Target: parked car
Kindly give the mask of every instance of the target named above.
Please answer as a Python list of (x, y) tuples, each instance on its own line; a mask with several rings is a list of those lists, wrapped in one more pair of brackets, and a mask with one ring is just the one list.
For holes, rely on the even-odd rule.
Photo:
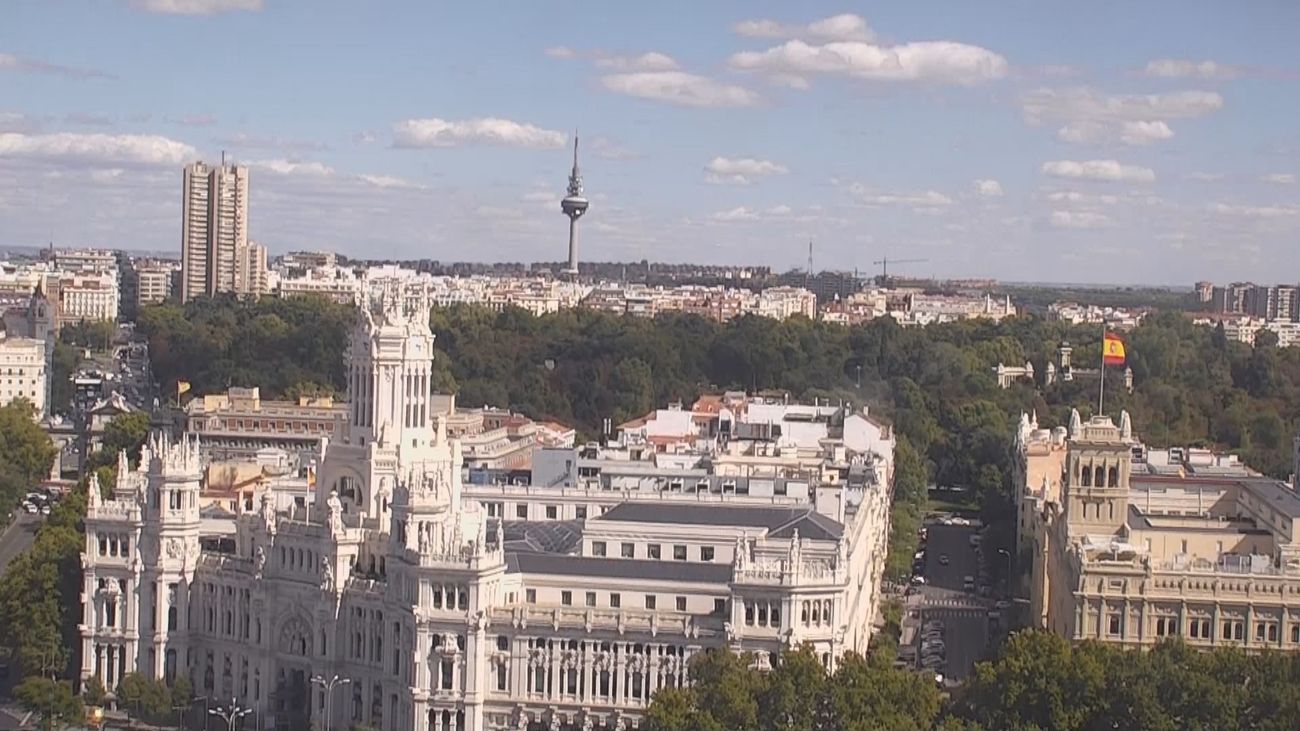
[(911, 580), (911, 584), (922, 585), (927, 584), (925, 577), (919, 574), (913, 576)]
[(939, 558), (939, 564), (946, 566), (950, 564), (950, 560), (947, 554), (941, 554)]
[(36, 506), (29, 502), (24, 502), (23, 507), (24, 511), (29, 514), (36, 514), (37, 510)]

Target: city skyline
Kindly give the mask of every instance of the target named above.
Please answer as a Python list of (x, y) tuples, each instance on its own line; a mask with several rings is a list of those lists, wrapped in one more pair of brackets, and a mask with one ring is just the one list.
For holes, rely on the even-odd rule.
[[(1273, 270), (1294, 263), (1300, 224), (1300, 137), (1292, 129), (1300, 67), (1285, 30), (1300, 23), (1300, 8), (1261, 3), (1248, 11), (1204, 2), (1039, 10), (1014, 2), (976, 9), (951, 2), (939, 13), (818, 3), (792, 8), (770, 3), (608, 8), (580, 3), (515, 6), (488, 16), (484, 8), (402, 6), (392, 10), (257, 0), (142, 0), (54, 7), (22, 2), (10, 9), (12, 34), (0, 43), (0, 246), (61, 245), (176, 251), (182, 211), (176, 185), (184, 164), (227, 155), (250, 168), (249, 237), (275, 252), (323, 248), (354, 256), (402, 259), (560, 261), (565, 253), (565, 223), (556, 214), (574, 126), (583, 135), (583, 170), (597, 211), (584, 223), (580, 259), (804, 266), (810, 237), (815, 243), (815, 269), (869, 270), (882, 255), (929, 259), (898, 274), (1007, 280), (1185, 284), (1199, 279), (1273, 281)], [(220, 52), (223, 38), (238, 38), (238, 54)]]

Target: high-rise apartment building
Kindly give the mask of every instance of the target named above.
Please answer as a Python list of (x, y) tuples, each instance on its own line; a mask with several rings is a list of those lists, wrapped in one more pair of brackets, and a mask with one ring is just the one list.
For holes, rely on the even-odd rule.
[(222, 293), (258, 295), (258, 281), (264, 281), (265, 253), (250, 252), (248, 237), (248, 170), (246, 166), (228, 165), (223, 162), (220, 166), (211, 166), (197, 161), (184, 169), (182, 231), (182, 302), (198, 296), (212, 296)]

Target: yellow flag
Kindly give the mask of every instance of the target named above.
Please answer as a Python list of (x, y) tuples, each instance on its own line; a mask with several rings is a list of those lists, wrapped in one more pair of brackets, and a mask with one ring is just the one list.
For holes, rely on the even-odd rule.
[(191, 383), (187, 381), (177, 381), (177, 393), (178, 397), (182, 394), (191, 390)]

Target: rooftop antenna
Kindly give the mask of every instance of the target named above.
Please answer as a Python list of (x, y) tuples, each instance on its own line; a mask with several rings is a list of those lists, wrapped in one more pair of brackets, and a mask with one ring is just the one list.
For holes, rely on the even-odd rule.
[(224, 167), (226, 164), (226, 153), (224, 149), (221, 152), (221, 165)]

